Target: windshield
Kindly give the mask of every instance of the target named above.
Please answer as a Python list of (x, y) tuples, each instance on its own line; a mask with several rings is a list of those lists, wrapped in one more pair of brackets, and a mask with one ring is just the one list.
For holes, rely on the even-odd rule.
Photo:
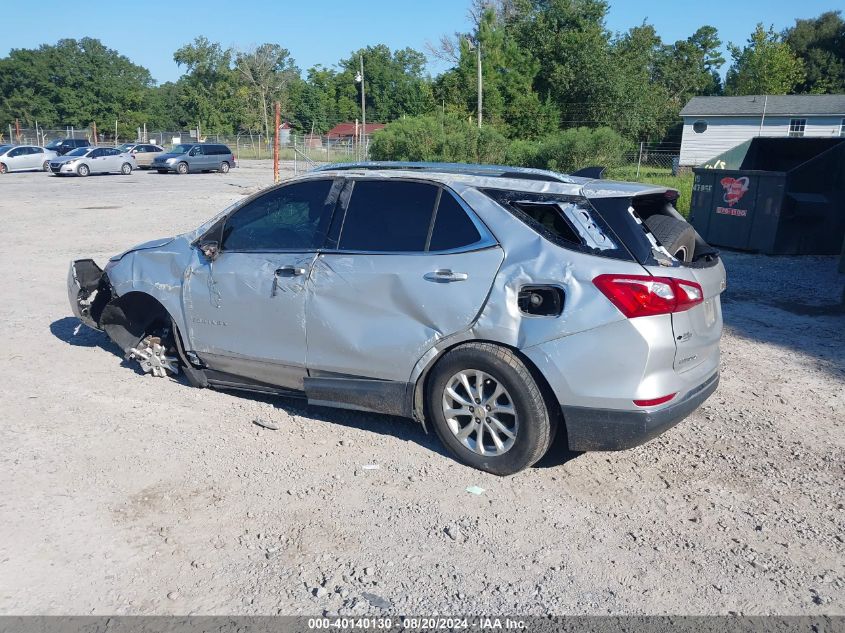
[(4, 144), (5, 145), (0, 145), (0, 154), (2, 154), (12, 147), (14, 147), (12, 145)]
[(45, 148), (50, 149), (55, 149), (60, 146), (61, 141), (57, 140), (56, 140), (49, 142), (45, 147)]
[(78, 148), (65, 155), (69, 156), (83, 156), (87, 154), (92, 148), (88, 147), (83, 147), (85, 148)]
[(176, 154), (182, 154), (186, 153), (192, 149), (193, 144), (178, 144), (180, 145), (175, 145), (171, 148), (170, 152)]
[(135, 147), (136, 143), (125, 143), (120, 145), (115, 148), (122, 152), (125, 152), (130, 150)]

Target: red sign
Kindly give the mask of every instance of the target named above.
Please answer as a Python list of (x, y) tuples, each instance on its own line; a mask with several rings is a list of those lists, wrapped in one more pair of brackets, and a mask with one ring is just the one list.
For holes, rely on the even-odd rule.
[(749, 188), (749, 177), (734, 178), (730, 177), (724, 177), (720, 182), (725, 191), (723, 199), (727, 203), (729, 207), (733, 207), (745, 194)]

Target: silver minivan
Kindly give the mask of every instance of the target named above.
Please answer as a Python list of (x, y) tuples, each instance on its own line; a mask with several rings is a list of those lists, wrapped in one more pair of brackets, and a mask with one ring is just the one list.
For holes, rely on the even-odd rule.
[(218, 171), (226, 174), (230, 168), (235, 167), (235, 158), (230, 148), (223, 144), (201, 143), (176, 144), (168, 152), (156, 156), (150, 167), (160, 173), (175, 172), (179, 174), (186, 174), (190, 172), (199, 172)]
[(673, 207), (679, 192), (662, 186), (608, 181), (512, 167), (407, 163), (332, 165), (254, 194), (189, 233), (142, 244), (111, 258), (103, 269), (89, 259), (73, 261), (67, 281), (71, 308), (83, 323), (102, 330), (148, 373), (161, 377), (182, 371), (193, 385), (304, 397), (310, 404), (408, 416), (434, 428), (448, 449), (467, 465), (498, 474), (511, 474), (536, 462), (547, 450), (556, 432), (564, 433), (570, 450), (621, 450), (645, 442), (682, 420), (716, 390), (719, 379), (720, 295), (725, 288), (725, 270), (718, 252), (707, 244)]

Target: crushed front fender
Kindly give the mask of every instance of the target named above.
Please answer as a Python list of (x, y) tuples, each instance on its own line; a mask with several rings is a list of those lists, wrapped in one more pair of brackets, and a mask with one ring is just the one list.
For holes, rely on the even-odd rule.
[(93, 313), (95, 309), (95, 303), (100, 287), (103, 271), (92, 259), (79, 259), (71, 262), (68, 274), (67, 283), (68, 297), (72, 312), (83, 324), (95, 329), (100, 329), (97, 318)]

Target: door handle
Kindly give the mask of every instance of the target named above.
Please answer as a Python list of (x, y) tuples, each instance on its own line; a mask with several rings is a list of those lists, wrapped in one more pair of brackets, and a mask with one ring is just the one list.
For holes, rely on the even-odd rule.
[(306, 269), (301, 267), (297, 267), (292, 265), (287, 265), (279, 268), (275, 270), (275, 276), (300, 276), (306, 274)]
[(468, 276), (466, 273), (458, 272), (454, 272), (450, 269), (439, 269), (432, 272), (427, 273), (423, 276), (426, 280), (444, 283), (460, 281), (468, 280)]

